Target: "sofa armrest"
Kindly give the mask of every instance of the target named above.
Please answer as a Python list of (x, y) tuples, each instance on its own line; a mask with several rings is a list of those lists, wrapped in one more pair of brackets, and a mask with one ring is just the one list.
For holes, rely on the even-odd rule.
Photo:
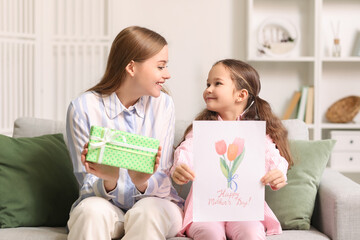
[(334, 170), (326, 168), (321, 180), (318, 192), (316, 207), (315, 207), (312, 225), (328, 236), (333, 240), (344, 240), (359, 239), (360, 233), (360, 185)]

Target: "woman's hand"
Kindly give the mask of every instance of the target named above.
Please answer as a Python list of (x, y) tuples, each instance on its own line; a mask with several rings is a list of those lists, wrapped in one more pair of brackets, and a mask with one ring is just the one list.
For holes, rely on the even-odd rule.
[[(136, 187), (140, 192), (144, 193), (148, 185), (148, 180), (152, 175), (153, 174), (149, 174), (135, 171), (131, 170), (128, 170), (128, 173), (132, 181)], [(156, 172), (159, 166), (159, 164), (161, 156), (161, 146), (159, 146), (157, 154), (155, 161), (154, 169), (154, 173)]]
[(86, 161), (86, 155), (88, 151), (88, 143), (86, 143), (82, 152), (81, 157), (81, 161), (83, 165), (84, 165), (87, 172), (92, 174), (104, 180), (104, 186), (107, 192), (109, 192), (116, 188), (118, 177), (119, 179), (119, 168), (117, 167), (106, 165)]
[(285, 186), (287, 183), (283, 174), (279, 169), (275, 169), (271, 170), (261, 178), (261, 181), (264, 185), (269, 184), (273, 190), (278, 190)]
[(193, 181), (195, 177), (195, 173), (185, 164), (178, 165), (175, 169), (174, 173), (172, 174), (172, 178), (174, 182), (180, 185), (182, 185), (188, 183), (190, 180)]

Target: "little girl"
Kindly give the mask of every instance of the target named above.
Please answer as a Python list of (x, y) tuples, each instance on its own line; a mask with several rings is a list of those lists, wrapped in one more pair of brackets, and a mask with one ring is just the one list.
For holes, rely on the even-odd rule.
[[(264, 185), (268, 184), (273, 190), (277, 190), (283, 187), (287, 184), (286, 170), (293, 164), (290, 153), (287, 138), (287, 131), (280, 121), (273, 113), (269, 104), (258, 96), (261, 87), (258, 73), (253, 67), (241, 61), (230, 59), (225, 59), (215, 63), (209, 73), (207, 81), (207, 87), (203, 93), (203, 97), (206, 103), (206, 108), (196, 118), (196, 120), (216, 120), (220, 121), (233, 120), (262, 120), (266, 121), (265, 169), (266, 173), (260, 180)], [(234, 239), (265, 239), (266, 235), (280, 234), (282, 231), (280, 223), (268, 205), (264, 201), (264, 221), (214, 222), (193, 222), (193, 210), (192, 187), (185, 203), (183, 226), (179, 235), (185, 234), (195, 240), (201, 239), (205, 240)], [(175, 151), (174, 158), (174, 164), (171, 170), (171, 175), (175, 183), (182, 185), (195, 178), (195, 175), (192, 169), (193, 163), (193, 139), (192, 124), (185, 131), (183, 140)]]

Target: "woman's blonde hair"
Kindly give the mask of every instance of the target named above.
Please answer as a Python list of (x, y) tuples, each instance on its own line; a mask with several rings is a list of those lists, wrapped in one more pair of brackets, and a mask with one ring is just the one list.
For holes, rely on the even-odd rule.
[[(249, 95), (246, 108), (244, 109), (248, 109), (241, 119), (246, 120), (261, 120), (266, 121), (266, 134), (268, 134), (274, 142), (280, 153), (289, 163), (289, 169), (293, 164), (293, 160), (290, 152), (288, 140), (288, 133), (286, 129), (279, 118), (273, 113), (269, 103), (258, 96), (261, 86), (259, 75), (255, 69), (247, 63), (233, 59), (225, 59), (217, 62), (212, 66), (215, 66), (221, 64), (230, 71), (230, 75), (235, 84), (236, 90), (245, 89), (248, 91)], [(217, 120), (218, 113), (205, 109), (196, 116), (195, 120)], [(186, 135), (192, 130), (192, 123), (185, 131), (183, 138), (184, 141)]]
[(126, 73), (126, 67), (131, 61), (142, 62), (150, 58), (160, 52), (165, 45), (167, 45), (167, 40), (159, 34), (149, 29), (137, 26), (132, 26), (124, 29), (117, 35), (112, 44), (107, 63), (105, 72), (99, 83), (98, 83), (87, 91), (94, 91), (105, 95), (109, 95), (119, 89), (125, 79)]

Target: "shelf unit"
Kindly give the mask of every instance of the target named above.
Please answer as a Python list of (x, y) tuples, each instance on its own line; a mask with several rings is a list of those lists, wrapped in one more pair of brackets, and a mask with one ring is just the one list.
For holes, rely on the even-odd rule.
[[(336, 101), (350, 95), (360, 95), (360, 57), (352, 56), (353, 47), (357, 34), (360, 34), (360, 22), (355, 20), (359, 18), (360, 6), (360, 1), (355, 0), (247, 0), (247, 61), (257, 69), (260, 75), (262, 86), (260, 96), (268, 101), (277, 115), (282, 116), (294, 92), (300, 90), (302, 86), (309, 85), (314, 86), (314, 121), (309, 126), (311, 139), (316, 140), (330, 138), (330, 130), (343, 130), (348, 131), (360, 129), (360, 120), (356, 123), (339, 124), (329, 123), (325, 117), (326, 110)], [(296, 27), (299, 40), (294, 50), (286, 56), (278, 57), (268, 56), (259, 54), (258, 32), (261, 25), (264, 21), (271, 18), (282, 18), (288, 20)], [(339, 21), (340, 27), (340, 33), (341, 57), (331, 57), (331, 51), (334, 37), (332, 31), (331, 22), (335, 26)]]

